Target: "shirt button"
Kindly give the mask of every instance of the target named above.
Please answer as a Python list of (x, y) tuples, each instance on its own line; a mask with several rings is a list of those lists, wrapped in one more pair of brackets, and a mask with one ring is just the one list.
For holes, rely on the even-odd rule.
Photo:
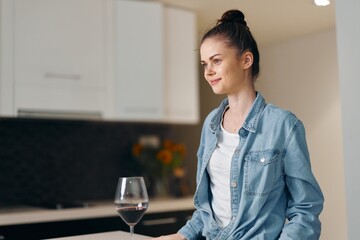
[(231, 187), (235, 188), (236, 186), (237, 188), (237, 183), (238, 182), (235, 181), (231, 182)]
[(234, 221), (236, 219), (235, 215), (234, 217), (233, 215), (231, 219)]
[(245, 129), (241, 128), (240, 131), (240, 136), (245, 137), (247, 136), (247, 131)]
[(265, 158), (261, 158), (260, 161), (261, 163), (265, 163)]

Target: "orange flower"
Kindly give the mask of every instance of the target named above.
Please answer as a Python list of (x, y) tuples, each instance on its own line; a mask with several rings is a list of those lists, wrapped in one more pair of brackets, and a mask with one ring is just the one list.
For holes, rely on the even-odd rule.
[(174, 151), (177, 152), (182, 156), (184, 156), (186, 152), (186, 149), (184, 144), (177, 144), (175, 145), (174, 146)]
[(167, 139), (163, 141), (163, 146), (166, 150), (167, 149), (171, 150), (174, 144), (171, 140)]
[(170, 164), (173, 158), (173, 155), (171, 151), (167, 149), (163, 149), (158, 152), (156, 157), (158, 157), (156, 158), (162, 162), (162, 163), (166, 165)]
[(132, 149), (133, 155), (137, 157), (140, 156), (141, 153), (143, 149), (143, 145), (142, 145), (138, 143), (136, 144), (134, 144)]
[(181, 167), (178, 167), (174, 168), (173, 172), (174, 176), (179, 177), (177, 178), (181, 178), (185, 176), (185, 170)]

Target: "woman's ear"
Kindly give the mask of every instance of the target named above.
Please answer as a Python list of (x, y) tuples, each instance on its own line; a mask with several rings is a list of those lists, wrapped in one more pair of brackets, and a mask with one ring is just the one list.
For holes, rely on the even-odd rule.
[(247, 69), (251, 67), (253, 63), (253, 54), (249, 51), (247, 51), (243, 53), (244, 69)]

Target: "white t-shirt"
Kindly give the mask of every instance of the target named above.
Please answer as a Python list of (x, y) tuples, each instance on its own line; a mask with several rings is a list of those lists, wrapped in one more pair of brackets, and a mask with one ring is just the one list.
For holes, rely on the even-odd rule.
[(237, 134), (227, 132), (221, 125), (221, 132), (220, 130), (217, 146), (211, 157), (208, 165), (207, 170), (210, 176), (211, 181), (210, 185), (213, 197), (212, 200), (212, 207), (216, 221), (223, 227), (229, 224), (231, 217), (231, 204), (230, 181), (230, 170), (232, 158), (235, 150), (239, 143), (239, 135)]

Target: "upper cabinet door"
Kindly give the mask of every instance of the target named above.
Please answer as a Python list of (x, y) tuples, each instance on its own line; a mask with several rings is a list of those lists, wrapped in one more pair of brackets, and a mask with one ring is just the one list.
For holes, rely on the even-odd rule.
[(164, 67), (163, 8), (162, 4), (154, 2), (126, 1), (116, 0), (114, 3), (114, 35), (114, 71), (115, 73), (114, 80), (115, 117), (124, 120), (147, 121), (158, 121), (163, 119), (164, 115)]
[(105, 6), (105, 0), (13, 0), (14, 61), (15, 107), (17, 112), (21, 111), (64, 112), (93, 112), (97, 115), (101, 115), (106, 103), (105, 88), (105, 34), (104, 30)]
[(165, 70), (166, 88), (166, 118), (168, 122), (187, 123), (198, 123), (199, 119), (199, 110), (198, 67), (198, 54), (197, 45), (196, 18), (195, 13), (178, 8), (166, 7), (165, 10), (165, 30), (166, 66)]
[(13, 21), (13, 4), (12, 0), (0, 0), (1, 7), (0, 8), (0, 116), (14, 116), (14, 103), (13, 99), (14, 93), (13, 75), (14, 73), (12, 68), (13, 64), (13, 27), (12, 29)]
[(14, 37), (15, 45), (14, 52), (15, 62), (16, 82), (41, 83), (75, 84), (91, 86), (104, 86), (104, 30), (104, 10), (104, 1), (96, 0), (14, 0)]

